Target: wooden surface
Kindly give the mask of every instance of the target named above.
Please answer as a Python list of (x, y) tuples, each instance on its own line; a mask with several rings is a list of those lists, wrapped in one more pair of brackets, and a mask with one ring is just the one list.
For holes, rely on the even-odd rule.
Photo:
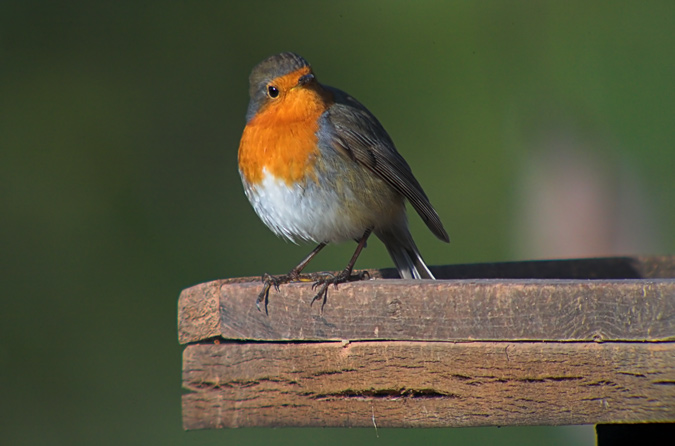
[(325, 310), (320, 312), (320, 305), (308, 305), (315, 293), (310, 284), (290, 284), (281, 287), (281, 292), (270, 292), (269, 315), (256, 309), (254, 302), (261, 287), (259, 283), (228, 283), (221, 281), (210, 282), (183, 291), (179, 302), (179, 339), (181, 343), (194, 342), (218, 336), (227, 339), (284, 340), (364, 340), (369, 339), (392, 340), (587, 340), (674, 340), (675, 334), (675, 279), (623, 280), (492, 280), (419, 281), (394, 279), (377, 279), (340, 285), (338, 289), (330, 288)]
[[(284, 340), (397, 339), (412, 340), (672, 340), (675, 332), (675, 257), (623, 258), (507, 263), (501, 269), (507, 276), (530, 275), (541, 277), (555, 277), (555, 265), (559, 264), (558, 272), (567, 279), (544, 278), (534, 279), (474, 279), (423, 281), (386, 280), (376, 279), (330, 287), (323, 313), (318, 303), (310, 307), (314, 292), (310, 283), (296, 283), (282, 286), (279, 293), (271, 289), (269, 300), (269, 316), (256, 310), (254, 302), (262, 286), (258, 279), (219, 280), (194, 286), (183, 291), (179, 299), (179, 342), (188, 343), (219, 336), (228, 339)], [(467, 270), (480, 271), (480, 265), (460, 265), (435, 268), (440, 277), (467, 274)], [(642, 274), (645, 279), (580, 279), (584, 276), (609, 277), (613, 266), (623, 273), (632, 270), (631, 276)], [(501, 264), (486, 264), (486, 277), (496, 276)], [(380, 272), (372, 271), (374, 277)]]
[(183, 396), (183, 420), (186, 429), (252, 426), (331, 426), (430, 427), (504, 425), (551, 425), (629, 422), (675, 422), (675, 257), (629, 257), (614, 258), (435, 267), (436, 276), (453, 280), (417, 281), (382, 279), (394, 275), (392, 270), (370, 271), (377, 279), (331, 287), (324, 311), (308, 305), (314, 295), (310, 283), (290, 284), (270, 293), (269, 316), (257, 310), (254, 302), (261, 287), (259, 279), (243, 278), (214, 281), (185, 289), (179, 298), (179, 340), (184, 343), (183, 386), (190, 391)]
[(490, 342), (453, 343), (445, 342), (366, 341), (345, 344), (337, 342), (303, 343), (202, 344), (188, 346), (184, 353), (184, 386), (194, 392), (183, 396), (183, 425), (188, 429), (257, 426), (324, 426), (373, 427), (373, 418), (378, 427), (418, 427), (594, 424), (602, 422), (651, 421), (674, 421), (675, 415), (675, 343), (512, 343)]

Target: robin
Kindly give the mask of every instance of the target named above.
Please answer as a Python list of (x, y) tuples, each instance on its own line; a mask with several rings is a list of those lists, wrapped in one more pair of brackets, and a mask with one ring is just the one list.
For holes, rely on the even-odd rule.
[[(375, 116), (362, 104), (345, 92), (319, 83), (310, 65), (303, 57), (290, 51), (269, 57), (253, 68), (250, 77), (250, 100), (238, 153), (239, 169), (246, 195), (258, 216), (275, 234), (296, 243), (302, 240), (319, 244), (308, 256), (287, 274), (278, 276), (263, 275), (263, 289), (256, 301), (257, 309), (264, 300), (266, 308), (270, 287), (295, 281), (313, 281), (318, 291), (311, 303), (322, 298), (325, 303), (328, 286), (362, 278), (364, 274), (352, 276), (353, 266), (372, 232), (383, 242), (403, 279), (435, 279), (418, 251), (408, 228), (405, 200), (409, 201), (432, 232), (443, 241), (448, 242), (449, 238), (437, 214), (404, 158), (398, 153), (390, 137)], [(338, 243), (354, 239), (358, 244), (352, 257), (344, 270), (337, 274), (326, 273), (300, 274), (312, 258), (329, 243)]]

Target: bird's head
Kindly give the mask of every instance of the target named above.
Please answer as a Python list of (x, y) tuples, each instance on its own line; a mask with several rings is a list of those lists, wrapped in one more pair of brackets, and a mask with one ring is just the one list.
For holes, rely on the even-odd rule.
[(315, 115), (319, 107), (324, 109), (329, 93), (323, 89), (317, 81), (310, 65), (303, 57), (291, 52), (284, 52), (270, 57), (262, 61), (253, 69), (249, 78), (250, 87), (249, 91), (250, 99), (246, 119), (248, 123), (260, 113), (273, 111), (277, 119), (297, 120), (307, 116)]

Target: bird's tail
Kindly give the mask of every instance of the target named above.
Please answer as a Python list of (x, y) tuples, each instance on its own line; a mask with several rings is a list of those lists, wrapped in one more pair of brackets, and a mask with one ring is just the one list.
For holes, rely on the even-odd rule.
[(406, 226), (400, 227), (400, 226), (383, 231), (376, 231), (375, 233), (384, 244), (395, 264), (401, 278), (406, 279), (436, 279), (433, 275), (423, 260), (417, 247), (409, 231)]

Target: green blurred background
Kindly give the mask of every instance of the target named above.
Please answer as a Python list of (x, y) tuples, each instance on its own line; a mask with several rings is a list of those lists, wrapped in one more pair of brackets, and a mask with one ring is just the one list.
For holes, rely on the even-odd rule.
[[(594, 444), (591, 427), (409, 430), (363, 429), (253, 429), (182, 432), (180, 410), (181, 349), (176, 338), (176, 301), (181, 288), (222, 277), (286, 272), (312, 248), (279, 241), (256, 217), (244, 196), (237, 171), (236, 155), (247, 103), (247, 78), (251, 68), (266, 56), (293, 49), (310, 60), (321, 82), (344, 89), (366, 104), (385, 125), (441, 215), (452, 240), (450, 246), (437, 241), (413, 212), (411, 229), (429, 264), (442, 264), (573, 256), (675, 252), (675, 192), (675, 87), (675, 2), (560, 2), (556, 1), (360, 2), (91, 2), (3, 1), (0, 5), (0, 263), (3, 295), (0, 316), (0, 440), (6, 445), (249, 444), (406, 444), (413, 442), (472, 444)], [(355, 246), (347, 244), (326, 249), (311, 267), (315, 269), (341, 269)], [(388, 267), (392, 265), (382, 245), (374, 239), (356, 267)]]

